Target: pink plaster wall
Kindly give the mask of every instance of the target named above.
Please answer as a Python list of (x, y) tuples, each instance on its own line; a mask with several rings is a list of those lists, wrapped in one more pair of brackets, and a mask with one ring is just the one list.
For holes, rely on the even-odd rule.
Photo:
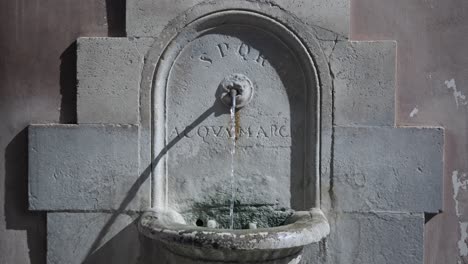
[[(444, 186), (444, 203), (443, 212), (430, 220), (425, 226), (425, 264), (468, 263), (468, 254), (467, 241), (463, 241), (468, 231), (462, 223), (468, 223), (468, 191), (463, 181), (468, 179), (464, 174), (468, 172), (468, 96), (468, 63), (468, 1), (462, 0), (352, 0), (351, 39), (359, 40), (394, 39), (398, 41), (398, 74), (398, 82), (396, 94), (396, 126), (433, 125), (442, 126), (446, 128)], [(454, 197), (454, 190), (458, 191)]]
[(106, 0), (1, 0), (0, 5), (0, 264), (39, 264), (46, 263), (46, 219), (44, 213), (28, 212), (27, 207), (28, 192), (27, 187), (27, 126), (32, 123), (62, 122), (67, 123), (75, 121), (76, 117), (75, 109), (76, 87), (75, 89), (76, 54), (73, 42), (80, 36), (102, 36), (119, 34), (118, 29), (125, 25), (117, 19), (124, 16), (124, 7), (121, 0), (112, 0), (113, 5), (106, 8)]

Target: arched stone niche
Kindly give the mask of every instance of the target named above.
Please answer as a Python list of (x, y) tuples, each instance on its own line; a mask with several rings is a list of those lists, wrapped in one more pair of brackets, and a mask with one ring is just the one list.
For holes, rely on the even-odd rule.
[[(151, 145), (152, 175), (152, 205), (156, 207), (168, 206), (184, 214), (189, 221), (227, 214), (234, 185), (235, 210), (239, 215), (253, 208), (264, 208), (305, 210), (314, 207), (320, 207), (320, 177), (328, 171), (329, 164), (331, 120), (331, 93), (328, 66), (314, 35), (290, 14), (271, 4), (240, 1), (232, 1), (221, 4), (198, 5), (173, 21), (151, 47), (144, 67), (141, 88), (141, 107), (140, 111), (142, 143)], [(219, 99), (219, 85), (228, 75), (242, 74), (253, 82), (254, 96), (249, 104), (236, 112), (236, 153), (234, 157), (234, 183), (231, 178), (230, 129), (229, 109)]]

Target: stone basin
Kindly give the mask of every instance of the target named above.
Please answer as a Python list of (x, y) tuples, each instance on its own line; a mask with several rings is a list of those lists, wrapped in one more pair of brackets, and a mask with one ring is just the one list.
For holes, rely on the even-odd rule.
[(142, 215), (139, 224), (139, 229), (142, 234), (153, 240), (161, 242), (174, 254), (197, 260), (228, 262), (260, 262), (281, 259), (299, 254), (305, 245), (318, 242), (329, 234), (330, 228), (327, 219), (321, 210), (317, 208), (306, 211), (298, 211), (291, 214), (282, 225), (274, 227), (254, 229), (219, 229), (187, 225), (182, 215), (173, 210), (153, 208)]

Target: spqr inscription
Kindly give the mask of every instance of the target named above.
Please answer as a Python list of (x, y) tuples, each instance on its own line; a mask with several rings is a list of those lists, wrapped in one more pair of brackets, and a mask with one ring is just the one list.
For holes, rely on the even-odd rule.
[[(222, 42), (224, 43), (219, 43), (214, 46), (218, 52), (220, 60), (221, 59), (233, 54), (240, 57), (245, 61), (251, 61), (256, 63), (262, 66), (265, 66), (266, 59), (264, 55), (259, 51), (251, 47), (250, 45), (243, 43), (233, 46), (233, 44)], [(207, 53), (204, 53), (199, 56), (199, 60), (206, 63), (212, 64), (213, 58), (208, 57)]]

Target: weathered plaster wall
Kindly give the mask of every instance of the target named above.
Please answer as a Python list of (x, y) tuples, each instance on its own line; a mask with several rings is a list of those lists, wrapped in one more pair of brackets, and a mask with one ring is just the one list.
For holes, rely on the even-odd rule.
[(124, 27), (123, 19), (125, 15), (124, 1), (112, 1), (112, 5), (106, 5), (106, 1), (82, 0), (78, 1), (68, 0), (8, 0), (0, 2), (0, 116), (2, 122), (0, 128), (0, 264), (45, 264), (46, 232), (46, 214), (27, 211), (27, 200), (27, 134), (26, 127), (31, 123), (76, 122), (75, 105), (76, 49), (74, 43), (78, 36), (96, 36), (121, 35), (119, 30)]
[(416, 125), (436, 125), (445, 127), (445, 151), (444, 196), (443, 212), (432, 219), (425, 226), (425, 264), (456, 263), (466, 263), (468, 259), (467, 237), (468, 205), (467, 177), (468, 167), (468, 117), (468, 102), (465, 96), (468, 92), (468, 34), (468, 21), (468, 2), (461, 0), (438, 1), (434, 0), (397, 0), (393, 1), (381, 0), (354, 0), (352, 5), (351, 36), (352, 40), (381, 39), (394, 39), (398, 41), (398, 73), (396, 122), (397, 126)]
[[(52, 0), (17, 1), (8, 0), (0, 2), (0, 118), (3, 122), (0, 128), (0, 150), (2, 154), (0, 161), (0, 263), (45, 263), (45, 214), (27, 212), (27, 134), (24, 129), (31, 123), (74, 122), (75, 92), (74, 74), (76, 70), (74, 41), (80, 36), (94, 36), (119, 35), (125, 10), (122, 1), (112, 1), (112, 5), (106, 5), (106, 1), (74, 1)], [(467, 193), (464, 173), (468, 171), (467, 159), (468, 153), (466, 134), (467, 124), (466, 112), (468, 108), (466, 94), (468, 60), (465, 43), (468, 24), (464, 19), (468, 13), (468, 2), (461, 0), (440, 1), (430, 0), (397, 1), (373, 0), (353, 0), (351, 37), (356, 40), (395, 39), (399, 41), (398, 56), (397, 125), (442, 125), (447, 127), (444, 213), (432, 219), (426, 226), (426, 263), (457, 263), (460, 255), (468, 255), (467, 244), (459, 239), (466, 238), (468, 216), (464, 203)]]

